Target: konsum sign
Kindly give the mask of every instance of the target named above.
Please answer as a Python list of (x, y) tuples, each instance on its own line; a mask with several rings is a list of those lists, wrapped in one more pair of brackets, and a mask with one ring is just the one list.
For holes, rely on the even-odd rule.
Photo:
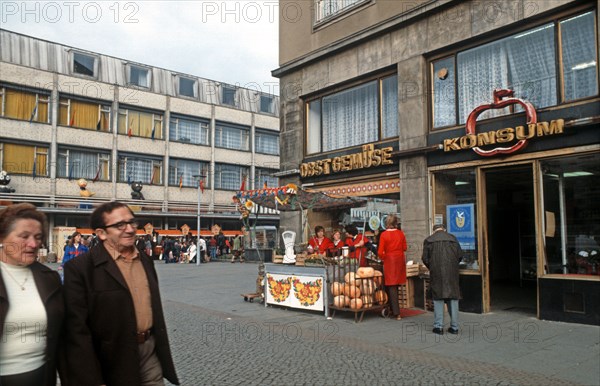
[[(459, 137), (443, 140), (443, 148), (445, 152), (470, 149), (482, 156), (492, 156), (500, 154), (511, 154), (524, 148), (530, 138), (541, 137), (562, 134), (564, 130), (564, 120), (560, 119), (547, 122), (538, 122), (536, 110), (530, 102), (513, 97), (514, 91), (505, 89), (499, 89), (493, 91), (493, 103), (485, 104), (478, 106), (469, 114), (466, 124), (466, 135)], [(476, 133), (476, 126), (477, 119), (484, 111), (504, 108), (511, 105), (521, 105), (525, 111), (527, 120), (525, 125), (510, 127), (488, 132)], [(495, 147), (482, 149), (483, 146), (498, 145)]]

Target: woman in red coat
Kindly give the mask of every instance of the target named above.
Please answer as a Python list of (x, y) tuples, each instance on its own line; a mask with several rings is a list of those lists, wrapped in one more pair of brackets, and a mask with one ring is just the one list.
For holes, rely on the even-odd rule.
[(357, 259), (360, 267), (366, 267), (368, 266), (366, 258), (367, 254), (367, 249), (365, 245), (368, 241), (364, 235), (360, 233), (357, 228), (354, 224), (350, 224), (344, 227), (347, 235), (345, 242), (345, 245), (350, 247), (350, 259)]
[(398, 321), (401, 319), (398, 299), (398, 285), (406, 284), (406, 264), (404, 252), (407, 250), (407, 244), (405, 236), (402, 230), (398, 229), (398, 220), (395, 214), (389, 214), (386, 220), (386, 231), (382, 232), (380, 236), (378, 250), (378, 257), (383, 261), (384, 267), (384, 282), (388, 291), (389, 299), (392, 308), (392, 312)]

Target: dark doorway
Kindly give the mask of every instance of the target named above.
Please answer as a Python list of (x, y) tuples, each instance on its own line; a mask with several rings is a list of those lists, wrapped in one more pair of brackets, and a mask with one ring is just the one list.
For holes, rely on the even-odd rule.
[(486, 174), (486, 182), (489, 278), (490, 296), (490, 310), (495, 311), (504, 310), (536, 314), (536, 256), (533, 178), (532, 165), (489, 170)]

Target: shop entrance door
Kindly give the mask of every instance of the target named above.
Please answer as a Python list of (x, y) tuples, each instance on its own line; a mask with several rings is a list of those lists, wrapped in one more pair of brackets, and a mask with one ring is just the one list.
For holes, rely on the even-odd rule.
[(494, 311), (504, 310), (536, 314), (536, 257), (534, 193), (532, 164), (490, 169), (485, 172), (486, 200), (488, 268), (489, 310)]

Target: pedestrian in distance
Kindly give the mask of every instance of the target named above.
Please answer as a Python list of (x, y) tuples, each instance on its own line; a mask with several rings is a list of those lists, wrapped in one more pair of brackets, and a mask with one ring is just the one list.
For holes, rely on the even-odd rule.
[(458, 319), (458, 311), (460, 294), (459, 281), (459, 266), (463, 253), (459, 243), (455, 236), (447, 232), (443, 224), (436, 224), (433, 228), (433, 234), (428, 237), (424, 240), (422, 258), (423, 262), (430, 272), (430, 285), (434, 307), (434, 317), (433, 332), (440, 335), (444, 332), (443, 328), (444, 324), (444, 304), (446, 304), (451, 321), (447, 332), (454, 334), (458, 334), (459, 330)]
[(131, 209), (125, 204), (114, 201), (99, 205), (91, 215), (90, 224), (100, 239), (100, 244), (89, 252), (66, 264), (64, 289), (66, 308), (66, 348), (69, 385), (95, 385), (118, 386), (145, 385), (153, 386), (164, 385), (163, 377), (175, 384), (179, 384), (171, 354), (160, 296), (157, 274), (152, 259), (135, 247), (138, 224)]
[[(24, 203), (9, 206), (0, 211), (0, 386), (55, 386), (57, 378), (57, 369), (62, 367), (64, 357), (61, 353), (62, 334), (65, 309), (61, 281), (58, 273), (36, 261), (39, 248), (46, 236), (47, 222), (45, 215), (37, 210), (34, 205)], [(67, 385), (63, 371), (59, 371), (61, 384)]]

